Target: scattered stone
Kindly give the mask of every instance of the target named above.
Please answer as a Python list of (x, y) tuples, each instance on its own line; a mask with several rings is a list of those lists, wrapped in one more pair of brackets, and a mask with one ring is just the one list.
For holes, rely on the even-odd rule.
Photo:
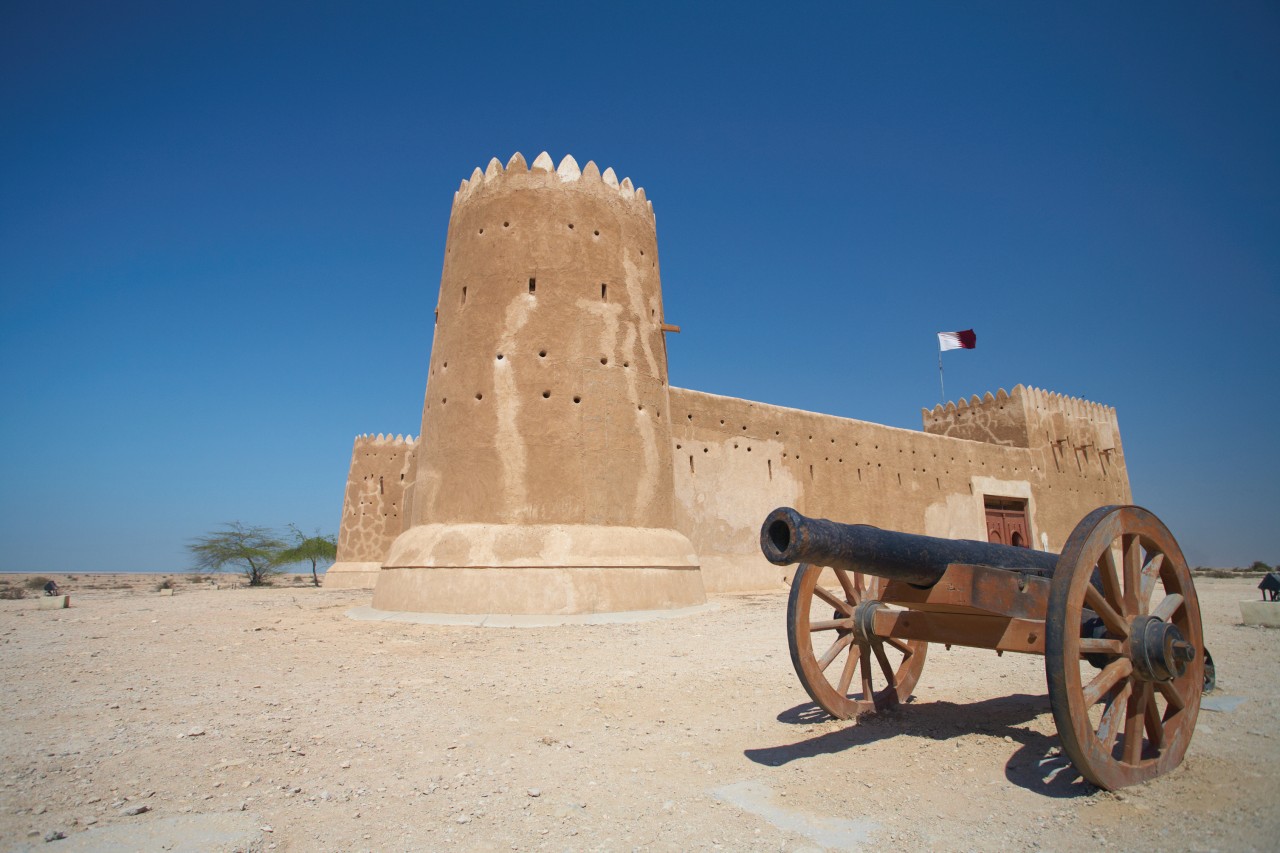
[(471, 821), (471, 817), (466, 814), (460, 814), (454, 817), (454, 821), (459, 824), (466, 824)]
[(532, 798), (537, 798), (541, 796), (541, 790), (538, 788), (529, 788), (527, 791), (528, 796)]
[(137, 804), (139, 805), (126, 806), (120, 809), (119, 814), (122, 816), (135, 816), (151, 811), (150, 806), (143, 804)]
[(65, 839), (66, 837), (65, 833), (60, 830), (52, 830), (44, 835), (44, 842), (50, 842)]

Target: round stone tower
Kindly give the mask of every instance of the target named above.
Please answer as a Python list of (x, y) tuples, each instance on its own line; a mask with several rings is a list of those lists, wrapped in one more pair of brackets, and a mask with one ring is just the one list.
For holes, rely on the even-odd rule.
[(496, 159), (464, 181), (454, 199), (446, 245), (409, 528), (395, 540), (378, 576), (372, 604), (382, 610), (458, 613), (565, 614), (686, 607), (705, 601), (697, 557), (690, 540), (674, 529), (672, 446), (665, 342), (654, 214), (642, 190), (589, 162), (582, 171), (571, 156), (556, 167), (544, 151), (529, 168), (518, 152), (504, 168)]

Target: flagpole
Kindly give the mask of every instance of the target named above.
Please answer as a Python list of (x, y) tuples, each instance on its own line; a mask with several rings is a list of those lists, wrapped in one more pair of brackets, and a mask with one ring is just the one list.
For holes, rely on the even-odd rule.
[(939, 366), (940, 388), (940, 404), (945, 404), (946, 401), (945, 396), (945, 386), (943, 374), (942, 352), (940, 348), (938, 364)]

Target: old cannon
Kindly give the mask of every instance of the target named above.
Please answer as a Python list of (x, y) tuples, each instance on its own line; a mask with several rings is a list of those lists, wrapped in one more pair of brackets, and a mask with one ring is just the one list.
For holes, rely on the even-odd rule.
[(773, 510), (763, 524), (759, 542), (766, 558), (778, 565), (800, 564), (793, 577), (787, 615), (791, 661), (813, 702), (838, 719), (906, 702), (920, 676), (929, 642), (1044, 655), (1051, 708), (1064, 750), (1084, 777), (1109, 791), (1156, 777), (1179, 765), (1191, 739), (1206, 682), (1205, 651), (1197, 596), (1184, 557), (1169, 530), (1151, 513), (1137, 506), (1106, 506), (1089, 513), (1075, 528), (1060, 555), (985, 542), (941, 539), (805, 517), (790, 507)]

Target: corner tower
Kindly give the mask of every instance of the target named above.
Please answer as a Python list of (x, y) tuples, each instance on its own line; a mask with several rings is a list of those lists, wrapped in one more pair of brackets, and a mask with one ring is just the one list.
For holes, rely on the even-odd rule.
[(675, 529), (669, 394), (654, 215), (642, 190), (589, 162), (582, 170), (570, 156), (557, 167), (544, 151), (529, 168), (518, 152), (504, 168), (496, 159), (464, 181), (454, 199), (448, 233), (422, 425), (410, 526), (393, 544), (378, 576), (372, 604), (377, 609), (420, 612), (564, 614), (685, 607), (705, 601), (698, 561), (691, 542)]

